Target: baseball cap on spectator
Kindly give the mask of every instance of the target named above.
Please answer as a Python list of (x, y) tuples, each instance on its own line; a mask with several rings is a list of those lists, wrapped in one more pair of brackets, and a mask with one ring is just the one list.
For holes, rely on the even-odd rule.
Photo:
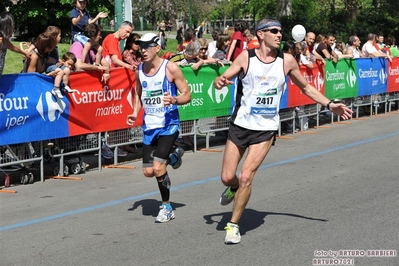
[(78, 0), (80, 2), (85, 2), (86, 1), (88, 4), (89, 0)]
[(159, 45), (160, 45), (160, 40), (159, 36), (153, 33), (147, 33), (142, 36), (141, 37), (137, 42), (140, 42), (148, 44), (155, 43)]

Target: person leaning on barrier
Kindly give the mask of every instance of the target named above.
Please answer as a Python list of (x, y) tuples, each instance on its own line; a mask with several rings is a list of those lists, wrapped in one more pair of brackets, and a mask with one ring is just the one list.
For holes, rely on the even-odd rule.
[[(222, 167), (221, 181), (227, 187), (220, 199), (220, 204), (226, 205), (234, 201), (232, 216), (225, 228), (226, 232), (225, 244), (236, 244), (240, 242), (241, 238), (238, 224), (251, 195), (251, 185), (257, 170), (266, 156), (274, 142), (279, 125), (279, 105), (286, 83), (286, 76), (289, 75), (294, 83), (299, 87), (302, 92), (314, 101), (326, 107), (343, 119), (349, 119), (353, 112), (343, 104), (330, 101), (314, 87), (308, 83), (299, 70), (298, 64), (293, 56), (279, 50), (282, 34), (282, 27), (279, 21), (265, 18), (258, 22), (256, 31), (260, 44), (259, 49), (245, 50), (234, 60), (232, 64), (223, 74), (214, 80), (215, 89), (221, 89), (228, 85), (233, 84), (233, 78), (238, 77), (238, 81), (233, 112), (230, 122), (228, 137), (225, 148)], [(245, 153), (246, 156), (238, 176), (236, 175), (238, 166)]]
[(344, 54), (348, 55), (352, 55), (354, 59), (359, 58), (364, 57), (364, 56), (361, 50), (359, 49), (361, 42), (358, 36), (352, 35), (354, 36), (350, 36), (348, 42), (348, 47), (344, 52)]
[(203, 60), (198, 57), (201, 46), (199, 42), (197, 40), (191, 42), (187, 44), (186, 48), (184, 51), (173, 56), (169, 59), (172, 62), (176, 63), (177, 65), (182, 67), (189, 66), (195, 71), (199, 69), (204, 63), (204, 60)]
[(367, 57), (382, 57), (388, 59), (388, 61), (392, 62), (392, 57), (389, 55), (384, 53), (380, 50), (377, 50), (375, 46), (374, 45), (376, 37), (377, 36), (373, 33), (369, 33), (367, 37), (367, 42), (363, 45), (362, 50), (362, 51), (366, 58)]
[(120, 26), (117, 31), (113, 33), (106, 36), (103, 41), (102, 46), (103, 49), (102, 54), (103, 58), (108, 62), (111, 68), (123, 67), (130, 70), (134, 71), (138, 68), (134, 65), (131, 65), (122, 61), (122, 54), (120, 48), (120, 40), (126, 40), (134, 30), (132, 23), (128, 21), (124, 21)]
[(208, 43), (206, 39), (204, 38), (199, 38), (198, 41), (199, 42), (201, 46), (199, 51), (198, 58), (203, 60), (204, 62), (204, 64), (215, 64), (224, 67), (223, 61), (212, 57), (207, 54), (208, 48)]
[(170, 63), (168, 60), (160, 58), (158, 54), (161, 48), (159, 43), (160, 39), (158, 35), (153, 33), (146, 33), (140, 38), (139, 42), (143, 57), (143, 63), (139, 65), (136, 75), (137, 84), (134, 93), (134, 98), (133, 113), (127, 116), (127, 125), (133, 126), (142, 107), (144, 110), (142, 130), (143, 128), (143, 146), (142, 150), (143, 154), (143, 172), (146, 177), (156, 177), (162, 200), (162, 204), (158, 215), (155, 221), (161, 223), (170, 221), (176, 217), (170, 204), (170, 187), (171, 183), (167, 170), (168, 163), (175, 169), (181, 166), (181, 156), (185, 153), (182, 148), (178, 147), (170, 154), (175, 141), (179, 135), (180, 129), (180, 124), (178, 106), (191, 102), (191, 92), (180, 68), (176, 64)]
[(110, 76), (109, 71), (109, 65), (107, 61), (102, 58), (101, 60), (101, 64), (96, 64), (96, 59), (98, 56), (98, 50), (102, 46), (100, 46), (99, 42), (101, 38), (101, 32), (102, 28), (97, 24), (93, 23), (89, 24), (85, 27), (84, 36), (88, 37), (91, 44), (90, 50), (85, 59), (83, 59), (84, 50), (84, 46), (79, 42), (74, 42), (70, 47), (69, 51), (75, 54), (76, 58), (76, 62), (75, 67), (76, 71), (90, 71), (88, 70), (100, 71), (102, 74), (102, 80), (105, 84), (109, 80)]

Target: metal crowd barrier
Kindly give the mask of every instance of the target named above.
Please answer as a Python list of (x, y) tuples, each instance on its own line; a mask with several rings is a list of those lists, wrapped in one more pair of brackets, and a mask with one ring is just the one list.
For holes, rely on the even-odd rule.
[[(4, 146), (0, 147), (0, 173), (20, 172), (21, 183), (27, 183), (32, 177), (30, 176), (33, 169), (40, 168), (40, 180), (44, 182), (45, 170), (50, 171), (50, 175), (58, 176), (66, 176), (69, 174), (76, 174), (83, 173), (87, 168), (86, 163), (82, 161), (81, 154), (92, 152), (97, 153), (98, 165), (98, 171), (102, 171), (102, 159), (101, 150), (103, 145), (113, 148), (128, 145), (141, 145), (143, 134), (141, 127), (130, 128), (106, 132), (89, 134), (31, 143), (23, 143)], [(209, 141), (211, 136), (219, 132), (228, 130), (229, 122), (229, 116), (217, 117), (206, 118), (181, 122), (181, 131), (180, 138), (187, 136), (192, 137), (193, 141), (193, 151), (197, 153), (198, 137), (205, 135), (206, 139), (205, 147), (209, 148)], [(383, 103), (385, 112), (391, 112), (393, 103), (398, 107), (399, 99), (399, 92), (382, 94), (375, 98), (371, 96), (360, 97), (349, 99), (343, 99), (347, 106), (355, 110), (356, 118), (359, 118), (359, 109), (364, 108), (370, 111), (370, 116), (373, 115), (373, 111), (374, 98), (381, 106)], [(281, 124), (288, 121), (292, 121), (293, 133), (296, 131), (295, 126), (295, 118), (298, 118), (302, 124), (301, 118), (307, 117), (316, 119), (316, 131), (320, 124), (320, 114), (328, 111), (317, 104), (312, 104), (299, 107), (300, 113), (293, 108), (285, 109), (280, 110), (280, 126), (278, 132), (278, 136), (282, 135), (282, 128)], [(118, 151), (114, 148), (114, 154), (113, 162), (116, 166), (119, 162)], [(335, 119), (331, 114), (331, 124)], [(374, 114), (377, 114), (378, 109), (374, 109)]]

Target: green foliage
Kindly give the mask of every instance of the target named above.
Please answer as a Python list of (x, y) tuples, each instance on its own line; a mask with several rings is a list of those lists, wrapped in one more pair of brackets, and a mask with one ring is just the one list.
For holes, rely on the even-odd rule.
[[(10, 12), (16, 17), (16, 30), (21, 34), (20, 40), (25, 40), (30, 37), (35, 36), (44, 31), (50, 24), (61, 28), (63, 40), (70, 38), (70, 21), (69, 16), (73, 6), (73, 0), (30, 0), (28, 1), (18, 1), (18, 5), (8, 4), (10, 7)], [(107, 0), (90, 0), (87, 7), (92, 17), (94, 17), (101, 11), (109, 12), (109, 17), (113, 17), (114, 6)]]

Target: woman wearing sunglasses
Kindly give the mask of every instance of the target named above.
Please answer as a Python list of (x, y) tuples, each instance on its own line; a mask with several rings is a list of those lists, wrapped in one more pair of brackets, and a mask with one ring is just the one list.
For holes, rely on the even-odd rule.
[(222, 61), (216, 58), (212, 58), (212, 57), (208, 55), (208, 43), (206, 39), (204, 38), (199, 38), (198, 41), (199, 42), (201, 46), (199, 52), (198, 57), (204, 61), (204, 64), (218, 64), (223, 67), (224, 67), (224, 65)]
[[(234, 77), (238, 77), (234, 108), (229, 129), (228, 137), (225, 148), (222, 168), (221, 181), (228, 188), (221, 194), (220, 205), (226, 205), (234, 201), (232, 215), (225, 228), (226, 232), (225, 244), (240, 244), (241, 238), (238, 224), (251, 195), (251, 185), (256, 172), (274, 143), (279, 124), (279, 106), (281, 97), (286, 86), (286, 76), (289, 75), (294, 83), (300, 88), (303, 93), (316, 102), (326, 107), (343, 119), (351, 118), (352, 111), (343, 104), (330, 101), (314, 87), (307, 82), (300, 72), (297, 61), (292, 55), (279, 50), (282, 37), (282, 27), (279, 21), (272, 19), (263, 19), (256, 25), (256, 34), (260, 44), (259, 48), (242, 51), (231, 65), (223, 74), (214, 80), (214, 86), (219, 89), (231, 84)], [(240, 172), (236, 176), (238, 165), (246, 153)]]

